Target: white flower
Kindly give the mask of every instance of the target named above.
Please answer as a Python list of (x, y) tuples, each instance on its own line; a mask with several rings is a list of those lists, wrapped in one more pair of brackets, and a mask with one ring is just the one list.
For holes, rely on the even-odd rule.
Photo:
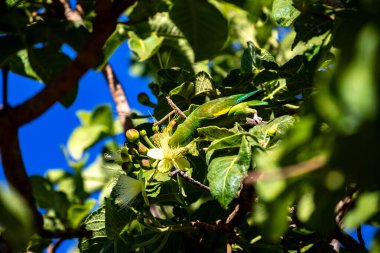
[(186, 149), (179, 147), (171, 147), (169, 144), (170, 134), (168, 130), (164, 130), (161, 134), (160, 132), (156, 142), (157, 148), (150, 149), (147, 154), (152, 159), (160, 160), (157, 168), (159, 172), (164, 173), (169, 172), (173, 167), (176, 169), (185, 170), (190, 168), (190, 164), (184, 156)]

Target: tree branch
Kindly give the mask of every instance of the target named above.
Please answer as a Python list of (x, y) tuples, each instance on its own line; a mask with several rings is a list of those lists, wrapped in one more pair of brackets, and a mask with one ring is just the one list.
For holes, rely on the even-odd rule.
[(5, 108), (9, 107), (8, 100), (8, 76), (9, 70), (8, 68), (4, 66), (2, 69), (2, 91), (3, 99), (2, 97), (3, 108)]
[(309, 173), (313, 171), (317, 170), (321, 168), (325, 165), (325, 160), (322, 156), (318, 156), (306, 161), (296, 164), (285, 167), (278, 171), (268, 172), (263, 172), (253, 171), (249, 172), (247, 176), (244, 180), (244, 185), (255, 184), (258, 180), (263, 181), (269, 181), (294, 177)]
[(134, 127), (131, 118), (129, 117), (131, 113), (131, 109), (128, 102), (126, 95), (123, 88), (120, 83), (115, 74), (112, 68), (108, 63), (103, 70), (103, 74), (107, 81), (111, 95), (116, 106), (116, 110), (118, 115), (120, 119), (120, 121), (125, 131)]
[(211, 189), (207, 186), (194, 179), (190, 176), (184, 171), (178, 169), (178, 170), (173, 171), (169, 173), (169, 176), (172, 177), (177, 174), (190, 183), (200, 188), (209, 192), (210, 190)]

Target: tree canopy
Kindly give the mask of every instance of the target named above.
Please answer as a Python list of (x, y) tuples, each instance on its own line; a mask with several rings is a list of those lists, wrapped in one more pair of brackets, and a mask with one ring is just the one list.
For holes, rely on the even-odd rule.
[[(378, 227), (380, 223), (379, 147), (380, 137), (379, 85), (380, 77), (380, 2), (352, 0), (137, 0), (73, 0), (0, 0), (0, 65), (3, 75), (3, 103), (0, 113), (0, 139), (1, 159), (10, 190), (0, 190), (0, 252), (11, 252), (55, 252), (64, 239), (79, 238), (78, 249), (82, 253), (103, 252), (364, 252), (380, 252), (380, 231), (376, 234), (370, 245), (365, 245), (360, 228), (365, 224)], [(91, 69), (104, 73), (119, 116), (115, 119), (109, 106), (100, 105), (92, 111), (78, 111), (80, 125), (73, 130), (63, 151), (71, 170), (51, 169), (43, 175), (27, 176), (18, 137), (19, 128), (36, 119), (57, 102), (68, 108), (76, 100), (79, 79)], [(148, 84), (152, 94), (139, 94), (138, 101), (153, 108), (154, 121), (131, 110), (122, 87), (108, 61), (117, 48), (126, 41), (133, 54), (131, 69), (137, 75), (150, 77), (153, 81)], [(44, 89), (20, 105), (12, 107), (8, 104), (7, 91), (12, 84), (7, 79), (9, 71), (44, 83)], [(89, 165), (87, 153), (99, 142), (106, 143), (97, 159)], [(67, 45), (77, 53), (73, 60), (61, 49)], [(114, 136), (125, 132), (126, 143), (116, 143)], [(346, 232), (357, 229), (358, 241)], [(94, 193), (99, 193), (99, 200), (93, 199)]]

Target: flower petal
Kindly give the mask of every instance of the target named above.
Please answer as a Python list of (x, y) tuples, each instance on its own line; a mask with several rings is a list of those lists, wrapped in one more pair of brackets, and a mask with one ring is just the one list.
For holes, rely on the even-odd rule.
[(185, 170), (190, 168), (191, 166), (189, 162), (186, 158), (182, 157), (180, 157), (176, 159), (172, 162), (174, 162), (174, 167), (175, 165), (176, 169)]
[(157, 168), (159, 172), (164, 173), (169, 172), (173, 166), (173, 164), (170, 160), (166, 159), (162, 160), (158, 163), (158, 164)]
[(154, 148), (149, 150), (148, 149), (147, 156), (149, 156), (151, 158), (155, 159), (162, 160), (164, 156), (162, 151), (163, 150), (158, 148)]

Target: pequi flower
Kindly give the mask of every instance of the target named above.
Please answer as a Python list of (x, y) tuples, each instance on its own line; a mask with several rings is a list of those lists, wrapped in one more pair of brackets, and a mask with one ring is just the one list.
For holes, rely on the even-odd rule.
[(158, 135), (155, 141), (157, 148), (153, 148), (148, 151), (147, 156), (154, 159), (160, 160), (157, 168), (159, 172), (164, 173), (169, 172), (173, 168), (183, 170), (190, 168), (190, 164), (184, 156), (186, 149), (182, 147), (173, 147), (169, 146), (170, 132), (168, 129), (162, 131), (164, 132), (156, 133)]

